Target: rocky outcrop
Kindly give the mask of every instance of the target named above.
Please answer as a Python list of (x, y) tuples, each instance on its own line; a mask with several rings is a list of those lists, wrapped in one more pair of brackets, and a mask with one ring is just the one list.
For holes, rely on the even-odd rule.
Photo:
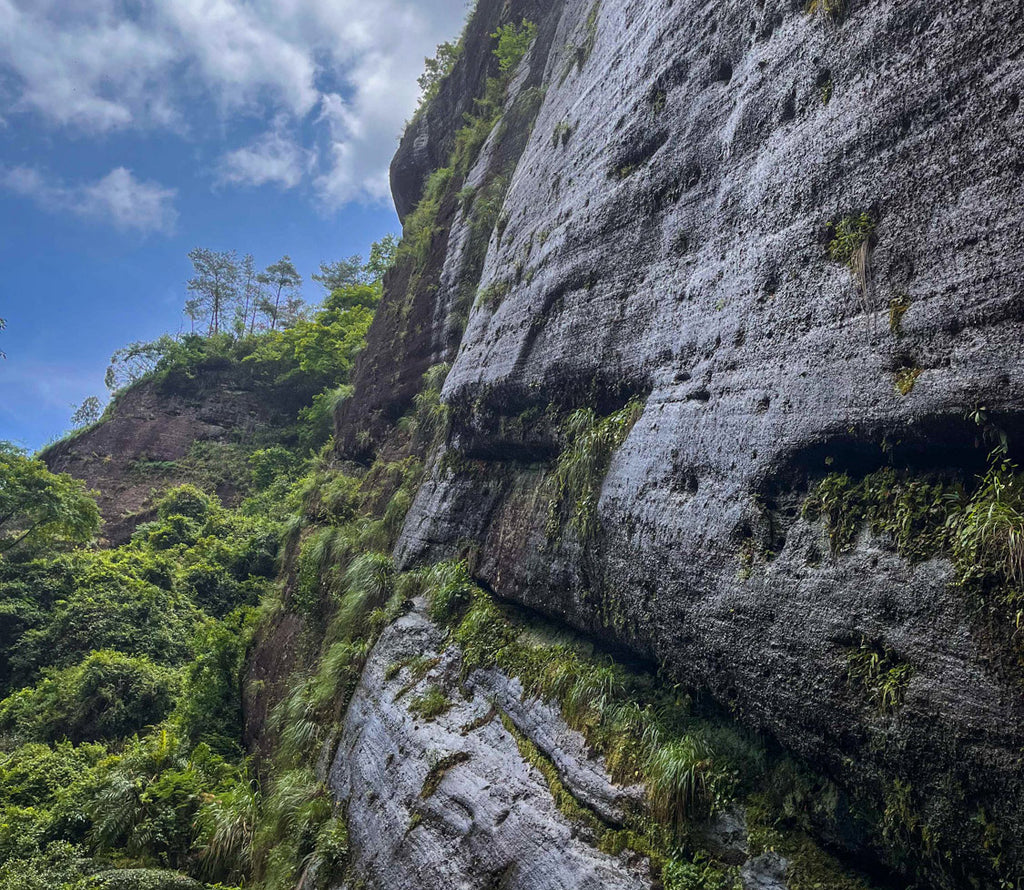
[[(599, 853), (557, 807), (541, 773), (522, 759), (516, 741), (499, 717), (502, 712), (538, 744), (558, 738), (559, 774), (575, 796), (598, 812), (614, 813), (623, 794), (608, 782), (599, 765), (587, 759), (581, 739), (567, 728), (555, 710), (536, 702), (524, 709), (520, 691), (495, 674), (471, 676), (465, 685), (459, 682), (460, 662), (457, 650), (444, 648), (442, 635), (420, 612), (412, 612), (387, 629), (375, 648), (349, 708), (329, 779), (330, 788), (346, 804), (350, 836), (356, 855), (353, 871), (372, 886), (419, 890), (424, 887), (493, 887), (554, 890), (565, 887), (637, 889), (651, 887), (645, 864)], [(417, 698), (429, 690), (443, 698), (443, 712), (430, 718), (414, 712)], [(522, 726), (515, 717), (528, 714)]]
[(288, 393), (255, 379), (250, 369), (234, 361), (209, 359), (191, 374), (176, 371), (151, 377), (121, 392), (101, 422), (46, 449), (40, 455), (52, 472), (65, 472), (85, 481), (88, 487), (97, 491), (105, 538), (114, 545), (127, 540), (138, 523), (151, 519), (154, 497), (176, 485), (195, 480), (212, 489), (229, 505), (237, 501), (240, 492), (231, 472), (229, 446), (252, 440), (254, 436), (293, 421), (307, 393)]
[[(387, 298), (378, 311), (380, 317), (367, 333), (367, 345), (353, 377), (355, 395), (342, 406), (336, 419), (336, 435), (341, 453), (362, 459), (386, 437), (419, 390), (423, 375), (431, 366), (452, 361), (478, 290), (489, 240), (499, 220), (490, 217), (501, 205), (510, 180), (527, 145), (543, 92), (544, 68), (539, 64), (521, 68), (508, 91), (505, 116), (479, 151), (468, 175), (457, 169), (429, 224), (434, 234), (425, 257), (411, 258), (405, 253), (384, 281)], [(559, 5), (539, 0), (519, 0), (515, 6), (481, 2), (469, 21), (460, 58), (435, 99), (410, 124), (390, 171), (398, 213), (405, 218), (423, 195), (424, 186), (431, 172), (451, 162), (457, 135), (486, 93), (486, 81), (500, 74), (491, 36), (499, 25), (531, 20), (539, 27), (530, 58), (544, 59), (558, 38)]]
[[(861, 860), (910, 869), (892, 850), (901, 846), (936, 887), (990, 886), (997, 869), (1014, 881), (1022, 871), (1024, 700), (1013, 644), (952, 580), (949, 564), (938, 558), (912, 564), (865, 531), (850, 553), (830, 557), (820, 528), (798, 510), (814, 481), (832, 470), (859, 475), (888, 463), (910, 473), (933, 469), (964, 479), (983, 469), (985, 457), (967, 413), (981, 406), (1016, 446), (1024, 391), (1020, 289), (1024, 38), (1009, 4), (955, 5), (916, 0), (814, 4), (699, 4), (690, 0), (565, 0), (543, 6), (482, 0), (465, 50), (437, 114), (412, 127), (394, 164), (399, 207), (408, 210), (440, 153), (432, 127), (447, 127), (466, 95), (478, 95), (492, 22), (535, 16), (541, 34), (510, 88), (506, 115), (531, 85), (543, 91), (534, 114), (521, 127), (497, 127), (463, 181), (454, 181), (441, 207), (427, 265), (393, 272), (338, 436), (342, 453), (355, 455), (408, 407), (420, 376), (432, 363), (453, 361), (444, 391), (452, 426), (407, 521), (398, 552), (405, 565), (471, 550), (476, 576), (499, 594), (658, 659), (676, 678), (703, 691), (840, 783), (867, 812), (863, 826), (836, 840)], [(606, 414), (637, 396), (644, 412), (613, 458), (601, 488), (593, 537), (550, 532), (551, 476), (561, 418), (582, 405)], [(476, 274), (458, 260), (471, 223), (456, 195), (467, 183), (481, 187), (507, 168), (508, 189), (481, 263), (476, 298), (460, 307), (454, 293)], [(880, 713), (848, 683), (848, 653), (864, 640), (911, 667), (899, 710)], [(849, 257), (828, 245), (850, 229), (860, 232)], [(523, 141), (521, 152), (505, 152), (512, 132)], [(366, 704), (351, 719), (373, 721)]]

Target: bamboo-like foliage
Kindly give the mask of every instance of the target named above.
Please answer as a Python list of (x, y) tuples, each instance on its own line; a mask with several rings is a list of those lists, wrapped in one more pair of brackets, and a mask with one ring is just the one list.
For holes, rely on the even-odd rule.
[(678, 831), (682, 829), (690, 818), (708, 811), (713, 801), (716, 768), (711, 750), (702, 737), (694, 734), (672, 741), (656, 749), (650, 759), (647, 771), (648, 792), (653, 815)]
[(237, 881), (243, 879), (249, 870), (254, 835), (259, 814), (259, 796), (249, 783), (239, 783), (224, 792), (210, 797), (201, 810), (197, 821), (200, 833), (200, 862), (205, 875), (210, 880)]
[(392, 559), (387, 554), (370, 552), (356, 557), (346, 571), (344, 577), (344, 592), (335, 621), (340, 627), (347, 628), (349, 633), (356, 634), (365, 620), (373, 610), (384, 606), (394, 593), (396, 573)]
[(953, 529), (954, 554), (958, 562), (965, 567), (993, 566), (1001, 569), (1009, 584), (1019, 588), (1024, 582), (1024, 482), (1010, 461), (1003, 459), (992, 463), (982, 480), (979, 488), (971, 499), (960, 517), (952, 518), (950, 524)]

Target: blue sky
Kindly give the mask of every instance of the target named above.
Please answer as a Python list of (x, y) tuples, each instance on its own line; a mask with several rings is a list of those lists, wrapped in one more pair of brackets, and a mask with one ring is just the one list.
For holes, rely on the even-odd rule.
[(387, 168), (402, 127), (416, 106), (418, 74), (437, 43), (457, 35), (467, 12), (465, 0), (94, 0), (0, 0), (0, 316), (8, 321), (0, 340), (0, 437), (34, 449), (67, 430), (72, 407), (90, 395), (106, 396), (102, 378), (111, 352), (127, 343), (179, 330), (190, 265), (186, 253), (195, 246), (252, 253), (260, 267), (289, 254), (306, 280), (307, 299), (319, 296), (309, 276), (322, 263), (365, 252), (372, 241), (398, 228), (387, 187)]

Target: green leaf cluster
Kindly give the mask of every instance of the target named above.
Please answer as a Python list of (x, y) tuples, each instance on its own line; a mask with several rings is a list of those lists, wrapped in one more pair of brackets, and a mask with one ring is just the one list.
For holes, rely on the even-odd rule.
[(499, 63), (499, 68), (503, 74), (509, 74), (515, 70), (530, 48), (537, 36), (537, 27), (535, 23), (523, 19), (519, 25), (511, 23), (501, 26), (490, 36), (497, 41), (497, 46), (494, 51)]
[(21, 557), (36, 551), (90, 541), (99, 527), (99, 512), (95, 501), (85, 489), (84, 483), (64, 473), (52, 474), (43, 462), (29, 457), (20, 449), (7, 442), (0, 441), (0, 560), (14, 556)]

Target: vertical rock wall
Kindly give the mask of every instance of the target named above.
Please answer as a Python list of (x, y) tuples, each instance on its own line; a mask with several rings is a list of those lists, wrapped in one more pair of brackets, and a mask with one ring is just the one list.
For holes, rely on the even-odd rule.
[[(1014, 445), (1021, 431), (1024, 316), (1021, 297), (1024, 41), (1018, 3), (964, 5), (913, 0), (852, 1), (838, 18), (778, 0), (708, 4), (687, 0), (573, 0), (548, 4), (481, 0), (461, 61), (430, 112), (412, 124), (393, 167), (398, 208), (412, 208), (430, 169), (444, 162), (452, 129), (484, 84), (495, 23), (531, 18), (541, 29), (510, 90), (509, 112), (525, 89), (543, 91), (536, 112), (494, 131), (475, 164), (442, 201), (429, 260), (415, 277), (408, 262), (393, 273), (358, 376), (358, 394), (339, 421), (340, 447), (349, 456), (371, 451), (383, 427), (406, 411), (426, 368), (453, 361), (444, 389), (452, 426), (407, 522), (398, 553), (407, 564), (471, 549), (477, 576), (500, 594), (658, 658), (671, 672), (826, 772), (862, 800), (875, 835), (848, 839), (858, 856), (888, 858), (880, 827), (902, 806), (897, 826), (936, 886), (993, 886), (995, 870), (1020, 875), (1024, 821), (1024, 701), (1012, 627), (995, 627), (958, 586), (942, 558), (910, 564), (882, 539), (863, 533), (850, 553), (830, 556), (820, 527), (799, 514), (810, 485), (829, 471), (863, 474), (887, 463), (910, 473), (936, 470), (966, 478), (984, 469), (985, 455), (968, 415), (981, 405)], [(596, 537), (549, 534), (551, 472), (561, 418), (578, 405), (609, 413), (635, 396), (645, 411), (611, 461), (598, 504)], [(865, 640), (913, 668), (900, 709), (883, 714), (850, 689), (848, 652)], [(483, 185), (500, 170), (511, 172), (506, 196), (479, 269), (464, 266), (468, 222), (454, 195), (466, 185)], [(854, 271), (828, 253), (840, 223), (866, 219), (866, 263)]]

